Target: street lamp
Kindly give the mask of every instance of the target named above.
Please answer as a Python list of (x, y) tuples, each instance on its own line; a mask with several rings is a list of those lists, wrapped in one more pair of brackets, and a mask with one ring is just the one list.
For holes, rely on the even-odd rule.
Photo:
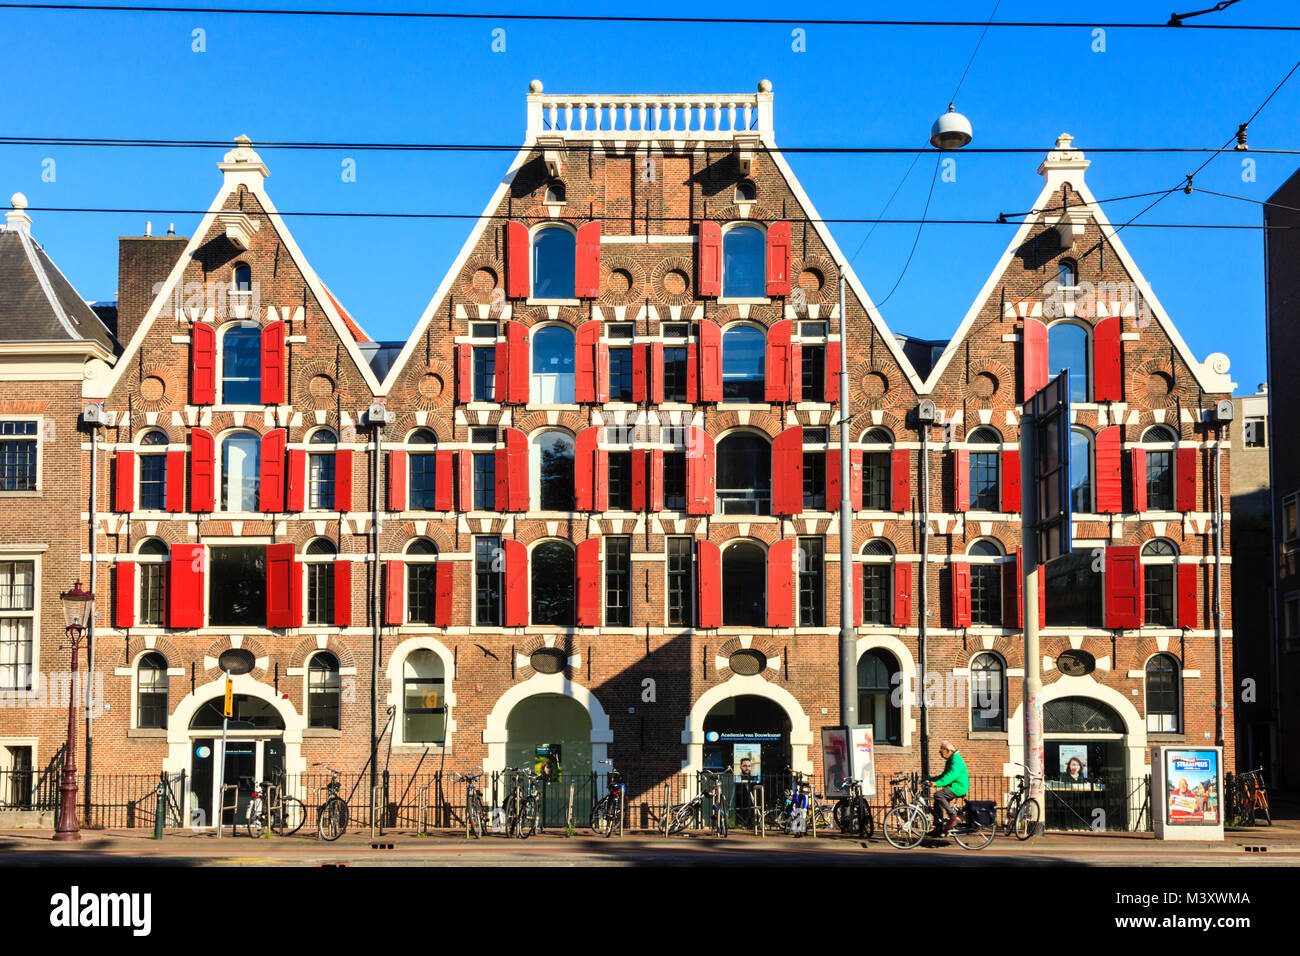
[(931, 130), (930, 143), (939, 150), (952, 150), (959, 149), (969, 144), (973, 137), (971, 124), (965, 116), (955, 111), (954, 106), (950, 103), (948, 111), (940, 116), (934, 123)]
[(71, 669), (69, 683), (68, 727), (63, 776), (60, 788), (61, 799), (59, 817), (53, 838), (57, 841), (79, 841), (80, 836), (76, 815), (77, 791), (75, 755), (76, 727), (76, 680), (78, 668), (78, 650), (87, 627), (88, 617), (94, 598), (93, 593), (83, 590), (79, 578), (71, 590), (60, 595), (64, 613), (65, 629), (71, 649)]

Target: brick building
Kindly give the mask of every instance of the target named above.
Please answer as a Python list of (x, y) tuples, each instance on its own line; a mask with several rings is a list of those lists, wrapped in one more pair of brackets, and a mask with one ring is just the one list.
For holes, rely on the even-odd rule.
[[(104, 401), (112, 487), (101, 488), (98, 548), (113, 599), (100, 605), (111, 731), (99, 728), (99, 766), (188, 772), (190, 808), (214, 806), (223, 651), (247, 648), (256, 666), (234, 680), (238, 726), (228, 747), (227, 777), (366, 765), (375, 728), (381, 765), (398, 774), (445, 767), (494, 771), (552, 756), (577, 780), (611, 759), (644, 789), (684, 771), (732, 763), (747, 746), (769, 774), (787, 767), (821, 773), (820, 728), (839, 723), (838, 366), (846, 348), (852, 396), (853, 571), (859, 720), (874, 725), (879, 773), (918, 768), (924, 705), (931, 739), (959, 739), (974, 773), (1011, 775), (1023, 759), (1018, 420), (1020, 402), (1061, 366), (1074, 373), (1074, 556), (1054, 565), (1034, 606), (1042, 613), (1048, 772), (1076, 758), (1112, 786), (1145, 773), (1148, 744), (1214, 737), (1216, 656), (1210, 502), (1213, 437), (1202, 411), (1231, 391), (1224, 356), (1195, 360), (1085, 186), (1085, 157), (1063, 135), (1041, 164), (1042, 191), (949, 342), (924, 342), (891, 332), (851, 269), (843, 272), (848, 341), (839, 338), (840, 250), (774, 143), (771, 87), (737, 96), (567, 97), (530, 92), (526, 140), (407, 342), (371, 343), (307, 263), (263, 187), (267, 169), (245, 140), (224, 158), (222, 187), (191, 240), (123, 252), (118, 334), (125, 352), (95, 395)], [(917, 422), (920, 400), (935, 402), (937, 423)], [(1231, 678), (1231, 622), (1225, 614), (1224, 672)]]

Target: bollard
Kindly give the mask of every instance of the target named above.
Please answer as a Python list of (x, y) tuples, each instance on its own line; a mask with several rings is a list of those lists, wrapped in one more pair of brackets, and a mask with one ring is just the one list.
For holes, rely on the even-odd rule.
[(157, 801), (153, 839), (161, 839), (163, 835), (165, 807), (166, 774), (163, 771), (160, 775), (159, 783), (157, 789)]

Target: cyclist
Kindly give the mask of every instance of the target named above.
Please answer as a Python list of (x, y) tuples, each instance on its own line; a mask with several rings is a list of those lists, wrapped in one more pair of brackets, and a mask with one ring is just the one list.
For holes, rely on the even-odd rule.
[(956, 818), (951, 809), (950, 801), (957, 797), (965, 796), (969, 789), (969, 775), (964, 760), (953, 744), (946, 740), (940, 744), (940, 754), (946, 759), (943, 774), (929, 779), (935, 786), (932, 811), (934, 818), (934, 828), (931, 835), (936, 836), (942, 835), (956, 823)]

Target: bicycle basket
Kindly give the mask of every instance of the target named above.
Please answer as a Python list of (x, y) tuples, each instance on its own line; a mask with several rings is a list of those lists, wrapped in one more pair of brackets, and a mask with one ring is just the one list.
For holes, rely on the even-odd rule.
[(967, 811), (971, 822), (980, 826), (993, 826), (996, 818), (996, 804), (992, 801), (967, 801)]

